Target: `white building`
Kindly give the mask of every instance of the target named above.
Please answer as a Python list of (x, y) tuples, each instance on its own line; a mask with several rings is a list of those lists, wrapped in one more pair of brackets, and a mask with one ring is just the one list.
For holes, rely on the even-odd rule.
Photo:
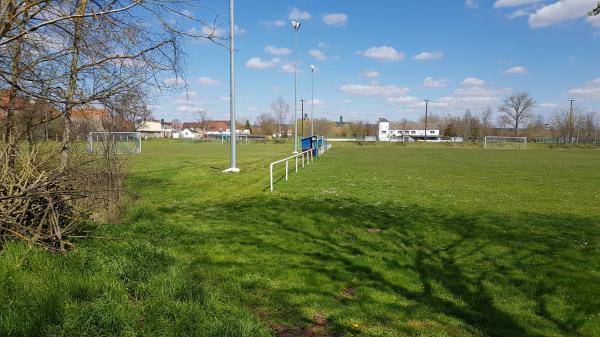
[(415, 141), (419, 140), (436, 141), (440, 141), (440, 131), (437, 124), (429, 123), (426, 125), (423, 123), (393, 123), (383, 118), (378, 121), (378, 141)]
[(145, 139), (150, 138), (171, 138), (173, 131), (173, 127), (172, 129), (171, 123), (168, 123), (163, 120), (154, 120), (150, 119), (144, 121), (137, 131), (140, 132)]
[(177, 138), (190, 139), (194, 139), (198, 138), (199, 134), (187, 128), (185, 129), (179, 133), (179, 137)]

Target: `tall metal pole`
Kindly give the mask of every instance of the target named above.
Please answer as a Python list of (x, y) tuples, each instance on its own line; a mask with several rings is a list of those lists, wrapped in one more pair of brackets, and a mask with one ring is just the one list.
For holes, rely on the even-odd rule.
[(431, 101), (427, 99), (425, 101), (426, 105), (425, 116), (425, 125), (424, 129), (425, 133), (425, 142), (427, 142), (427, 132), (428, 114), (428, 103)]
[(311, 66), (311, 113), (311, 137), (315, 136), (314, 135), (314, 72), (315, 68), (312, 64)]
[(568, 131), (569, 143), (572, 144), (572, 137), (573, 119), (573, 103), (577, 100), (571, 99), (570, 100), (570, 109), (568, 121)]
[(235, 59), (234, 55), (235, 51), (234, 37), (235, 33), (234, 31), (235, 27), (234, 22), (234, 0), (230, 0), (230, 44), (229, 48), (230, 58), (230, 131), (231, 153), (231, 167), (224, 172), (231, 172), (236, 173), (240, 171), (237, 167), (236, 156), (236, 132), (235, 109)]
[(294, 67), (294, 150), (294, 154), (300, 153), (298, 151), (298, 136), (297, 105), (298, 101), (297, 96), (297, 78), (298, 58), (299, 48), (300, 50), (299, 43), (299, 39), (298, 34), (301, 24), (300, 22), (292, 21), (292, 26), (294, 30), (296, 42), (296, 49), (294, 53), (295, 58)]
[(304, 104), (305, 100), (304, 99), (300, 99), (301, 105), (301, 121), (302, 119), (301, 126), (301, 137), (299, 138), (303, 138), (304, 136), (304, 119), (305, 121), (304, 114)]

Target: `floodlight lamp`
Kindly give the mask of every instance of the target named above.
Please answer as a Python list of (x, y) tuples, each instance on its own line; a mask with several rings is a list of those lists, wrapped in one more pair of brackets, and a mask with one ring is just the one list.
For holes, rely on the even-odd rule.
[(312, 65), (311, 63), (310, 67), (313, 72), (314, 72), (315, 68), (315, 65)]
[(294, 30), (298, 31), (300, 29), (301, 25), (301, 23), (296, 21), (292, 21), (292, 26)]

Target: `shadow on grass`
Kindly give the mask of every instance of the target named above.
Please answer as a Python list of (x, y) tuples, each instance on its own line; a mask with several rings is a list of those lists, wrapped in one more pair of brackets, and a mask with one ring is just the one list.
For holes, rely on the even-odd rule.
[[(496, 214), (480, 211), (464, 214), (391, 204), (366, 204), (350, 199), (322, 200), (262, 197), (217, 204), (158, 209), (157, 218), (186, 214), (207, 223), (212, 230), (200, 234), (192, 228), (181, 227), (171, 234), (188, 243), (193, 242), (206, 248), (218, 246), (224, 249), (221, 253), (203, 254), (194, 259), (193, 264), (229, 279), (223, 283), (216, 282), (210, 286), (223, 288), (270, 323), (306, 326), (314, 325), (314, 319), (307, 312), (328, 311), (330, 323), (327, 329), (336, 334), (356, 333), (360, 331), (346, 317), (355, 317), (367, 326), (380, 326), (408, 334), (436, 329), (447, 332), (446, 324), (467, 334), (494, 336), (543, 336), (556, 334), (591, 337), (597, 331), (589, 317), (597, 320), (600, 307), (598, 277), (587, 270), (599, 267), (598, 219), (530, 213), (512, 214)], [(339, 292), (346, 286), (356, 287), (356, 297), (340, 299)], [(374, 228), (382, 231), (368, 232)]]

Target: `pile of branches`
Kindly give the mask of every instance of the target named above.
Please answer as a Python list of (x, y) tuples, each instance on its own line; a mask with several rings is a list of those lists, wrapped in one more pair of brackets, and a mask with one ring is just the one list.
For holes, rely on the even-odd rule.
[[(97, 197), (103, 198), (107, 196), (110, 189), (105, 186), (98, 187), (106, 181), (99, 178), (105, 176), (96, 169), (105, 167), (97, 164), (101, 161), (97, 158), (89, 158), (67, 168), (61, 166), (54, 149), (45, 148), (41, 146), (10, 151), (8, 145), (0, 145), (0, 236), (1, 240), (16, 239), (54, 251), (65, 252), (74, 246), (68, 239), (82, 234), (94, 211), (89, 205), (97, 204), (99, 208), (105, 208), (107, 203), (98, 203)], [(98, 186), (89, 186), (91, 176), (96, 177)], [(97, 200), (93, 203), (90, 199)]]

